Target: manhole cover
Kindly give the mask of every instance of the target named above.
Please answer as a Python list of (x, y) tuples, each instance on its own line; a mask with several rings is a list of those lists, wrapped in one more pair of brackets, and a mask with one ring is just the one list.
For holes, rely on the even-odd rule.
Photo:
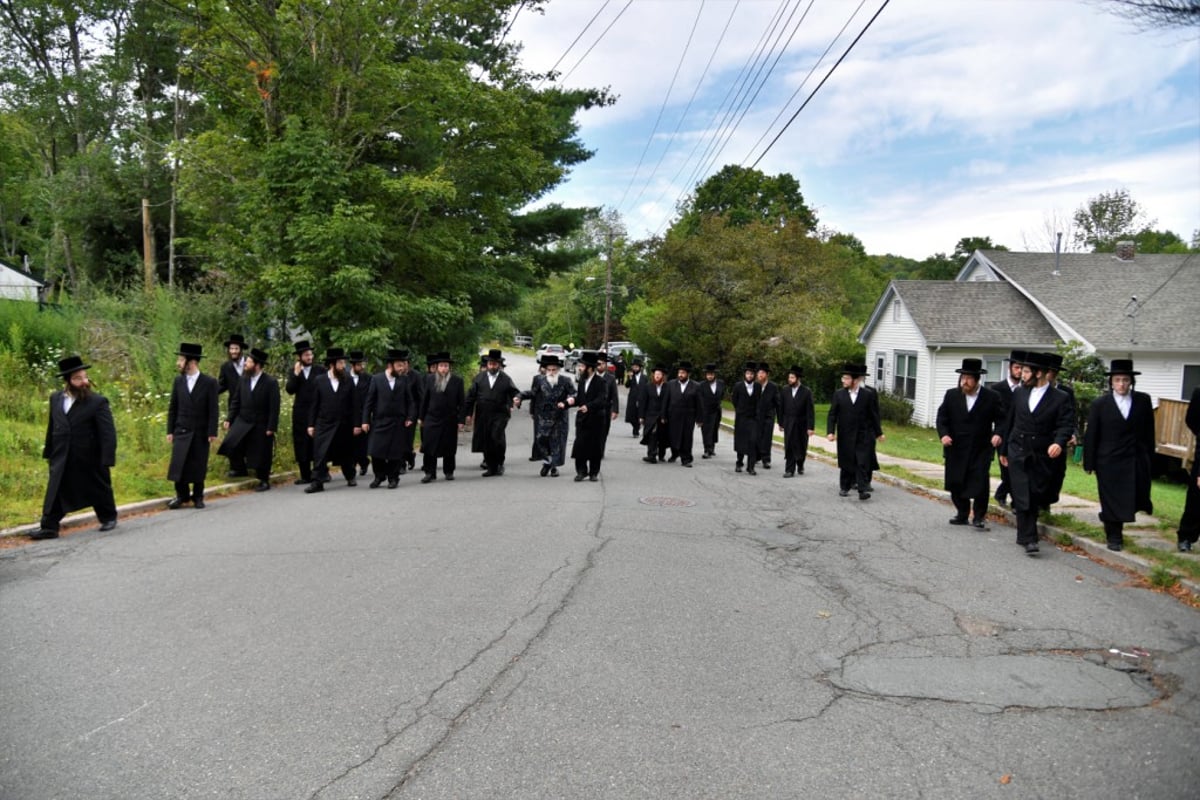
[(640, 503), (648, 505), (668, 507), (689, 507), (697, 505), (694, 501), (685, 498), (664, 496), (649, 496), (640, 498)]

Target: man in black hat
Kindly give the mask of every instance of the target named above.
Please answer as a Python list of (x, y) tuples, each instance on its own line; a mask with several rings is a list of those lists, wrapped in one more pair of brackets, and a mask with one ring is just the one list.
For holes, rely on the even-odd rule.
[[(348, 360), (350, 366), (349, 379), (354, 386), (356, 401), (360, 409), (360, 417), (364, 407), (367, 394), (370, 388), (372, 376), (366, 371), (366, 359), (364, 351), (352, 349), (349, 353)], [(359, 469), (359, 476), (365, 476), (370, 462), (368, 454), (368, 438), (365, 434), (355, 439), (355, 462)]]
[[(220, 366), (218, 374), (218, 388), (219, 394), (228, 392), (227, 405), (227, 418), (229, 415), (229, 406), (235, 393), (244, 370), (246, 342), (242, 334), (231, 334), (224, 343), (228, 358)], [(246, 464), (241, 453), (230, 454), (230, 467), (227, 478), (246, 477), (248, 473)]]
[[(1046, 373), (1048, 386), (1065, 393), (1069, 396), (1073, 423), (1072, 432), (1065, 449), (1069, 455), (1077, 444), (1078, 434), (1079, 409), (1074, 389), (1069, 384), (1061, 383), (1058, 378), (1064, 362), (1063, 356), (1057, 352), (1041, 354), (1047, 366)], [(1048, 493), (1043, 510), (1048, 512), (1051, 506), (1059, 501), (1062, 488), (1068, 468), (1068, 456), (1055, 462), (1054, 480)]]
[(1089, 410), (1084, 442), (1084, 470), (1090, 474), (1095, 472), (1101, 508), (1100, 517), (1105, 530), (1108, 550), (1119, 551), (1123, 549), (1123, 525), (1135, 520), (1137, 510), (1153, 513), (1151, 497), (1151, 464), (1155, 449), (1154, 412), (1150, 395), (1134, 390), (1136, 372), (1132, 359), (1113, 359), (1107, 375), (1111, 392), (1095, 399)]
[[(294, 343), (295, 361), (285, 384), (285, 391), (294, 397), (292, 413), (292, 438), (295, 456), (300, 474), (295, 484), (311, 484), (313, 475), (313, 440), (308, 434), (314, 394), (314, 379), (325, 372), (324, 366), (314, 364), (314, 354), (310, 344), (306, 339)], [(323, 465), (318, 465), (318, 470), (323, 471)]]
[(542, 461), (540, 476), (559, 477), (558, 468), (565, 463), (566, 446), (568, 437), (568, 410), (575, 400), (576, 388), (570, 378), (560, 373), (561, 362), (556, 354), (547, 354), (540, 362), (543, 372), (534, 377), (531, 390), (522, 397), (529, 399), (535, 427), (535, 445)]
[(508, 375), (501, 370), (502, 354), (499, 349), (490, 349), (485, 358), (485, 370), (475, 376), (467, 393), (460, 421), (473, 424), (472, 443), (472, 452), (481, 452), (487, 467), (482, 477), (500, 476), (504, 474), (506, 453), (506, 430), (513, 408), (520, 408), (520, 391)]
[(265, 372), (269, 358), (268, 353), (252, 347), (246, 357), (243, 372), (238, 384), (231, 393), (228, 415), (223, 427), (228, 431), (217, 453), (233, 458), (235, 454), (254, 471), (258, 481), (254, 491), (261, 492), (271, 490), (270, 477), (280, 412), (280, 392), (278, 382)]
[(219, 413), (218, 405), (219, 385), (217, 380), (200, 372), (199, 363), (202, 356), (202, 345), (182, 342), (177, 353), (177, 368), (180, 374), (174, 380), (167, 416), (167, 441), (172, 447), (172, 454), (166, 478), (174, 482), (175, 496), (166, 505), (171, 509), (177, 509), (190, 500), (198, 510), (205, 507), (203, 496), (211, 443), (217, 436)]
[[(1200, 458), (1194, 458), (1188, 480), (1184, 506), (1177, 533), (1177, 547), (1179, 552), (1190, 552), (1195, 544), (1200, 538)], [(1186, 425), (1195, 437), (1200, 441), (1200, 387), (1193, 389), (1185, 419)]]
[(811, 391), (801, 383), (803, 372), (801, 367), (794, 365), (788, 369), (787, 384), (780, 392), (779, 415), (779, 424), (784, 437), (785, 469), (783, 478), (792, 478), (797, 472), (803, 476), (806, 459), (809, 439), (815, 431), (815, 410), (813, 397)]
[(743, 461), (748, 459), (747, 474), (755, 475), (755, 466), (758, 456), (757, 406), (761, 395), (761, 388), (756, 380), (757, 362), (747, 362), (743, 367), (744, 380), (735, 384), (731, 391), (731, 401), (735, 412), (734, 435), (734, 446), (737, 458), (735, 468), (735, 472), (743, 472)]
[(420, 481), (424, 484), (436, 480), (437, 459), (442, 457), (444, 478), (449, 481), (453, 481), (456, 463), (457, 433), (465, 428), (461, 422), (465, 403), (465, 391), (463, 379), (452, 372), (453, 362), (448, 352), (442, 351), (428, 357), (427, 362), (431, 371), (425, 378), (421, 399), (421, 409), (418, 417), (421, 428), (424, 477)]
[(384, 371), (371, 378), (363, 407), (362, 428), (364, 434), (369, 436), (368, 451), (374, 466), (374, 479), (369, 483), (370, 488), (378, 488), (386, 479), (389, 489), (396, 489), (408, 454), (408, 431), (414, 428), (419, 409), (411, 382), (400, 370), (400, 365), (408, 360), (407, 350), (388, 349)]
[[(1022, 361), (1027, 357), (1025, 351), (1012, 350), (1008, 362), (1008, 372), (1006, 377), (986, 386), (999, 396), (1001, 403), (1000, 413), (1003, 420), (1007, 417), (1013, 394), (1021, 384)], [(994, 496), (998, 504), (1003, 508), (1007, 505), (1010, 481), (1008, 467), (1001, 463), (1000, 470), (1000, 481)]]
[(678, 458), (683, 467), (692, 468), (694, 459), (693, 453), (695, 429), (701, 424), (702, 409), (699, 383), (689, 380), (693, 365), (688, 361), (682, 361), (678, 364), (676, 378), (667, 384), (667, 417), (671, 455), (668, 461), (673, 462)]
[(704, 381), (701, 385), (701, 431), (703, 451), (702, 458), (707, 459), (715, 456), (715, 448), (718, 438), (722, 414), (722, 403), (725, 391), (725, 384), (717, 375), (717, 365), (711, 362), (704, 365)]
[(580, 482), (586, 478), (593, 482), (598, 480), (609, 425), (611, 421), (609, 414), (609, 387), (605, 378), (599, 371), (603, 363), (596, 352), (589, 351), (582, 354), (579, 365), (579, 382), (574, 404), (577, 409), (575, 428), (576, 432), (572, 450), (576, 470), (575, 481)]
[(628, 391), (626, 404), (625, 421), (631, 425), (633, 438), (637, 438), (640, 434), (640, 421), (643, 416), (639, 405), (643, 389), (647, 381), (646, 376), (643, 371), (643, 359), (639, 357), (634, 357), (630, 366), (628, 374), (624, 381)]
[(116, 463), (117, 435), (109, 403), (105, 397), (92, 391), (87, 372), (89, 368), (77, 354), (59, 361), (59, 377), (65, 381), (64, 389), (50, 394), (48, 426), (42, 456), (49, 461), (49, 476), (39, 529), (29, 536), (33, 539), (49, 539), (58, 537), (62, 518), (71, 511), (92, 506), (101, 523), (100, 530), (109, 531), (117, 526), (117, 511), (112, 488), (110, 469)]
[(305, 492), (310, 494), (323, 491), (330, 464), (338, 464), (349, 486), (356, 486), (355, 437), (361, 436), (361, 408), (346, 369), (346, 354), (341, 347), (328, 348), (325, 359), (326, 372), (313, 379), (313, 398), (307, 433), (312, 438), (314, 467), (313, 480)]
[(1065, 458), (1065, 449), (1074, 427), (1074, 416), (1069, 398), (1065, 393), (1048, 386), (1047, 365), (1040, 354), (1027, 352), (1022, 365), (1022, 385), (1015, 391), (1001, 434), (1000, 461), (1009, 467), (1012, 503), (1017, 519), (1017, 543), (1031, 556), (1039, 551), (1038, 542), (1037, 515), (1046, 504), (1047, 493), (1051, 490), (1057, 459)]
[[(401, 349), (393, 353), (392, 367), (395, 374), (406, 383), (411, 405), (415, 415), (419, 415), (422, 401), (425, 375), (413, 370), (410, 359), (409, 351)], [(415, 468), (415, 439), (418, 425), (414, 425), (404, 428), (404, 458), (400, 465), (399, 474), (404, 475), (407, 471)]]
[(767, 470), (771, 469), (771, 460), (773, 452), (773, 436), (781, 411), (781, 399), (779, 387), (776, 383), (770, 380), (770, 365), (766, 362), (761, 362), (757, 365), (756, 380), (760, 388), (760, 394), (756, 412), (756, 420), (758, 441), (756, 449), (763, 469)]
[(619, 393), (619, 382), (616, 378), (613, 370), (609, 370), (609, 356), (606, 350), (597, 351), (599, 362), (596, 373), (603, 378), (608, 392), (609, 413), (605, 427), (604, 438), (605, 447), (611, 429), (611, 425), (618, 417), (620, 412)]
[(667, 418), (667, 398), (666, 375), (668, 367), (662, 364), (655, 364), (651, 371), (650, 380), (643, 385), (638, 404), (641, 415), (639, 419), (643, 433), (640, 443), (647, 447), (647, 454), (642, 461), (653, 464), (666, 458), (666, 452), (669, 442), (669, 428)]
[(990, 487), (990, 468), (995, 448), (1002, 442), (998, 433), (1004, 422), (1003, 403), (998, 393), (980, 385), (980, 376), (987, 372), (978, 358), (964, 358), (961, 367), (955, 371), (960, 376), (957, 387), (947, 390), (936, 416), (936, 428), (944, 448), (944, 485), (950, 495), (957, 513), (950, 520), (951, 525), (971, 525), (984, 530)]
[(884, 440), (877, 393), (863, 382), (868, 370), (864, 364), (846, 363), (841, 370), (842, 387), (833, 394), (827, 422), (827, 440), (837, 442), (837, 455), (839, 470), (840, 496), (848, 496), (852, 486), (857, 488), (860, 501), (870, 499), (872, 473), (879, 468), (876, 456), (876, 441)]

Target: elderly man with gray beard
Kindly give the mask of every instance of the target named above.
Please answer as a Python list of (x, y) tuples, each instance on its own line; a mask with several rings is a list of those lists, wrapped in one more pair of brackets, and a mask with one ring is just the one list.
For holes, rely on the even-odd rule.
[(461, 422), (465, 401), (464, 380), (452, 372), (452, 360), (448, 352), (443, 351), (427, 357), (427, 364), (432, 371), (425, 376), (420, 408), (419, 421), (421, 427), (424, 476), (420, 483), (425, 484), (436, 481), (437, 459), (442, 458), (444, 478), (449, 481), (453, 481), (456, 464), (457, 433), (465, 427)]
[(557, 355), (549, 354), (541, 361), (546, 373), (535, 376), (530, 392), (522, 393), (522, 398), (529, 400), (535, 423), (535, 444), (543, 462), (539, 475), (559, 477), (558, 468), (565, 463), (565, 453), (568, 434), (568, 410), (575, 402), (576, 389), (572, 380), (559, 372), (561, 363)]

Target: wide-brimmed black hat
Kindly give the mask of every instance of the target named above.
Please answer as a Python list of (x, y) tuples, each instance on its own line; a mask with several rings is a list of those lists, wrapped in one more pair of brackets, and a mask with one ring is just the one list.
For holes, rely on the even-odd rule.
[(324, 364), (329, 364), (346, 358), (346, 354), (343, 348), (337, 347), (331, 347), (327, 349), (324, 359)]
[(1030, 367), (1032, 369), (1044, 371), (1049, 368), (1049, 362), (1046, 357), (1047, 354), (1035, 352), (1026, 352), (1020, 363), (1024, 366)]
[(1043, 357), (1048, 369), (1055, 371), (1061, 370), (1064, 361), (1063, 356), (1057, 353), (1043, 353)]
[(72, 355), (58, 361), (59, 370), (58, 375), (63, 378), (67, 377), (75, 372), (83, 370), (89, 369), (90, 365), (84, 364), (82, 358), (78, 355)]
[(448, 351), (439, 351), (427, 356), (426, 363), (430, 366), (440, 363), (446, 363), (453, 364), (454, 362)]
[(689, 373), (693, 370), (693, 366), (690, 361), (682, 360), (676, 366), (677, 371), (681, 370)]
[(385, 361), (390, 363), (392, 362), (405, 361), (409, 361), (409, 352), (403, 349), (389, 348), (386, 356)]
[(261, 366), (265, 364), (269, 361), (269, 354), (262, 350), (257, 348), (250, 348), (247, 354), (248, 357), (255, 361), (255, 363)]
[(237, 333), (229, 335), (229, 336), (224, 343), (223, 346), (227, 348), (232, 344), (236, 344), (245, 349), (247, 343), (242, 335)]
[(798, 378), (803, 377), (803, 371), (800, 366), (792, 365), (787, 371), (789, 375), (794, 375)]
[(718, 368), (718, 364), (711, 362), (707, 362), (703, 368), (703, 372), (708, 373), (713, 373), (717, 372)]
[(557, 367), (562, 367), (563, 365), (559, 358), (556, 354), (551, 353), (543, 356), (539, 363), (544, 367), (554, 366)]
[(746, 361), (743, 366), (743, 372), (749, 371), (752, 372), (756, 372), (758, 367), (757, 362), (751, 361)]
[(308, 340), (301, 340), (294, 343), (294, 351), (296, 355), (300, 355), (307, 351), (314, 350)]
[(759, 362), (757, 366), (757, 371), (763, 371), (769, 373), (772, 371), (768, 362)]
[(1143, 374), (1139, 371), (1134, 370), (1134, 363), (1132, 359), (1112, 359), (1109, 370), (1105, 372), (1105, 376), (1122, 375), (1134, 376)]
[(954, 370), (959, 374), (965, 374), (978, 376), (982, 374), (986, 374), (987, 370), (983, 366), (982, 360), (977, 358), (963, 358), (961, 368)]
[(1010, 363), (1023, 364), (1028, 354), (1025, 350), (1012, 350), (1008, 359)]
[(640, 356), (636, 356), (632, 359), (631, 366), (644, 366), (644, 358)]
[(651, 368), (651, 372), (661, 372), (665, 375), (672, 372), (672, 365), (669, 363), (657, 363)]
[(579, 358), (579, 363), (592, 368), (596, 368), (600, 362), (600, 354), (595, 351), (584, 351)]
[(839, 374), (846, 375), (850, 375), (853, 377), (858, 377), (865, 376), (868, 372), (867, 368), (865, 364), (859, 364), (851, 362), (845, 362), (842, 366)]
[(504, 361), (501, 350), (496, 348), (491, 348), (484, 357), (485, 360), (490, 361), (495, 361), (502, 364)]
[(609, 361), (609, 353), (605, 350), (597, 350), (596, 353), (597, 357), (600, 361), (607, 362)]
[(200, 360), (202, 357), (202, 345), (194, 343), (181, 343), (176, 354), (184, 357), (189, 360)]
[(359, 363), (364, 363), (366, 358), (363, 350), (352, 350), (349, 351), (348, 360), (350, 364)]

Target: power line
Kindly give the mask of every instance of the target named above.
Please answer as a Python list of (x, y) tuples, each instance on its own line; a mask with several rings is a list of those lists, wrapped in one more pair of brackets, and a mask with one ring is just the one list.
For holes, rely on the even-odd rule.
[(750, 168), (754, 169), (786, 131), (851, 51), (890, 2), (890, 0), (885, 0), (879, 8), (856, 37), (809, 95), (784, 126), (753, 163)]
[(614, 18), (595, 41), (568, 72), (562, 76), (561, 82), (565, 82), (587, 57), (599, 42), (603, 39), (625, 12), (632, 4), (633, 0), (629, 0), (626, 4)]
[[(584, 36), (591, 26), (607, 7), (612, 0), (606, 0), (603, 4), (588, 22), (563, 53), (554, 63), (547, 72), (547, 75), (552, 74), (580, 40)], [(535, 89), (540, 89), (547, 79), (544, 77)]]

